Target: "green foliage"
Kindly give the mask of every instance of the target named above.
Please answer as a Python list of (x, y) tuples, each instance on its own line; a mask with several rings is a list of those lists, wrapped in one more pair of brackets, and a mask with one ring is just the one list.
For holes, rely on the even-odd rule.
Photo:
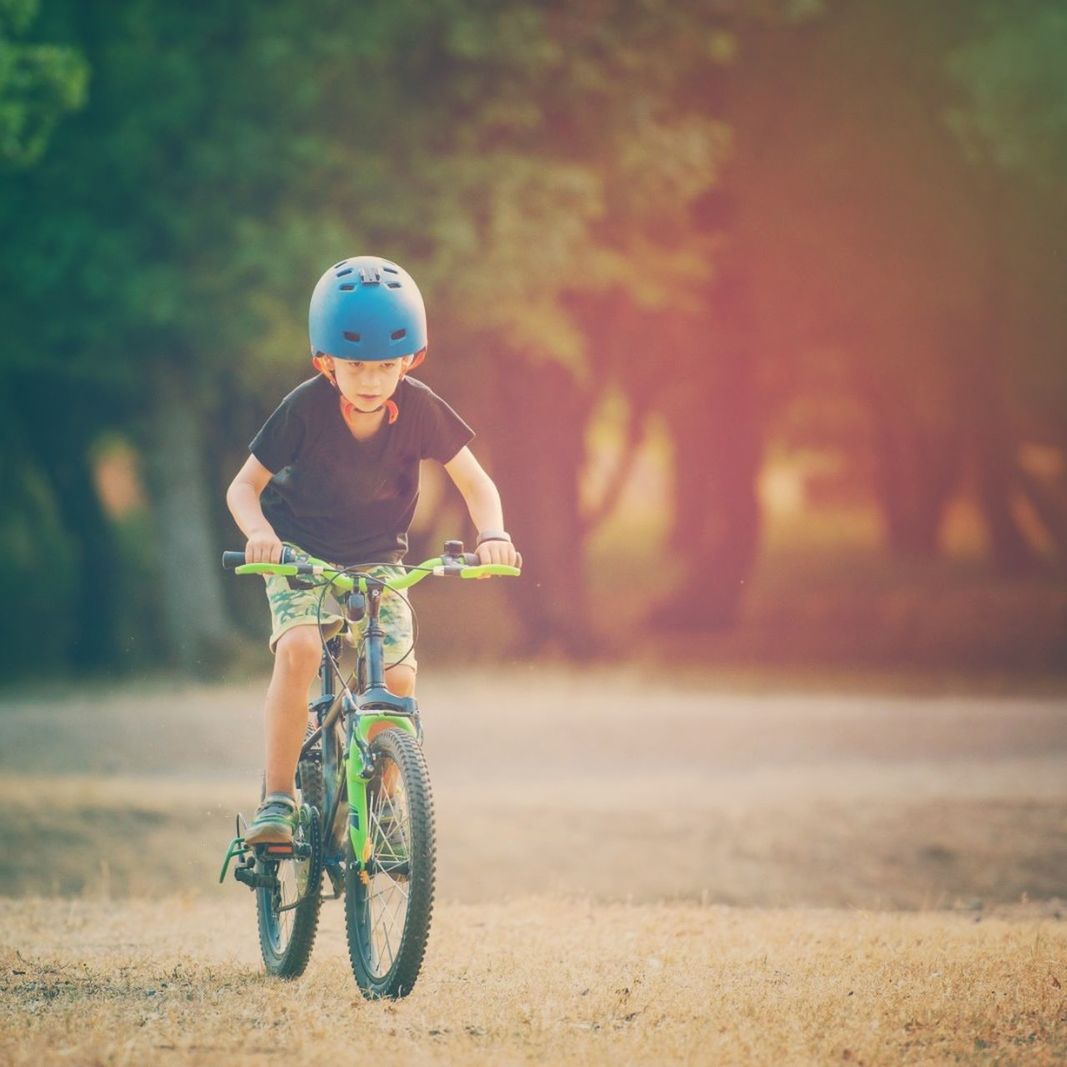
[[(311, 287), (326, 265), (358, 250), (393, 256), (415, 273), (427, 296), (433, 352), (452, 376), (448, 395), (463, 407), (492, 355), (561, 363), (591, 393), (624, 365), (687, 350), (694, 379), (679, 375), (679, 390), (719, 388), (714, 346), (693, 342), (729, 329), (732, 304), (708, 312), (708, 294), (725, 267), (750, 280), (762, 378), (771, 418), (802, 423), (799, 436), (856, 437), (870, 398), (923, 424), (964, 419), (958, 400), (977, 320), (990, 304), (989, 262), (995, 245), (1012, 280), (1001, 313), (1017, 359), (1012, 381), (1023, 422), (1062, 418), (1062, 327), (1054, 322), (1062, 191), (1067, 164), (1067, 14), (1052, 0), (884, 4), (881, 0), (601, 0), (597, 3), (385, 0), (180, 5), (173, 0), (49, 0), (0, 0), (0, 316), (6, 325), (0, 384), (16, 396), (15, 411), (78, 413), (71, 447), (87, 449), (109, 428), (142, 441), (160, 403), (159, 367), (173, 364), (210, 423), (215, 457), (239, 455), (252, 425), (307, 366), (306, 307)], [(617, 344), (599, 352), (588, 308), (633, 313), (614, 322)], [(38, 488), (17, 490), (32, 513), (47, 513), (47, 462), (35, 456)], [(987, 197), (999, 188), (1009, 208), (998, 215)], [(945, 131), (946, 112), (971, 156)]]
[(27, 32), (37, 13), (37, 0), (4, 0), (0, 5), (0, 168), (28, 168), (40, 159), (58, 122), (67, 114), (80, 108), (85, 100), (88, 78), (87, 65), (76, 49), (49, 44), (29, 43), (15, 40)]
[(986, 18), (981, 30), (955, 50), (949, 61), (949, 69), (966, 93), (966, 106), (954, 110), (953, 123), (973, 153), (987, 154), (997, 165), (1064, 188), (1067, 181), (1067, 11), (1059, 0), (1030, 0), (1023, 4), (986, 4)]
[[(302, 359), (301, 323), (308, 290), (324, 265), (355, 248), (372, 247), (404, 260), (424, 283), (435, 320), (502, 335), (513, 347), (580, 363), (583, 339), (561, 304), (561, 294), (619, 285), (647, 304), (699, 289), (706, 250), (690, 239), (660, 250), (654, 284), (632, 265), (666, 229), (685, 236), (687, 205), (712, 186), (729, 141), (698, 100), (680, 108), (677, 91), (695, 67), (707, 62), (710, 33), (699, 26), (703, 5), (669, 16), (657, 6), (618, 0), (592, 15), (565, 5), (508, 5), (324, 4), (299, 12), (248, 3), (191, 12), (157, 0), (141, 0), (114, 10), (76, 4), (95, 73), (93, 104), (35, 180), (15, 187), (7, 220), (21, 249), (19, 277), (8, 279), (19, 293), (27, 361), (52, 360), (69, 371), (72, 348), (79, 372), (147, 386), (151, 360), (181, 358), (208, 384), (237, 365)], [(63, 296), (68, 313), (55, 321), (46, 313), (57, 284), (74, 270), (80, 282)]]

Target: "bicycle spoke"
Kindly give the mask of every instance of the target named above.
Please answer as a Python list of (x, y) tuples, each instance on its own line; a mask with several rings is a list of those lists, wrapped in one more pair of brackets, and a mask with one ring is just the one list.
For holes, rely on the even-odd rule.
[(409, 863), (410, 849), (406, 798), (402, 783), (395, 783), (391, 791), (387, 791), (383, 781), (393, 763), (381, 769), (378, 788), (375, 792), (369, 810), (369, 829), (374, 857), (374, 886), (366, 899), (375, 967), (382, 973), (388, 972), (395, 958), (394, 940), (397, 930), (403, 930), (408, 900), (408, 888), (392, 874)]
[[(377, 758), (374, 777), (368, 787), (367, 824), (369, 863), (350, 884), (353, 890), (350, 900), (357, 910), (348, 911), (349, 948), (358, 984), (373, 995), (406, 995), (417, 974), (424, 949), (428, 920), (427, 878), (433, 878), (432, 836), (422, 798), (429, 792), (415, 739), (402, 731), (387, 730), (375, 744)], [(418, 797), (420, 806), (413, 810), (414, 797)]]
[(397, 902), (394, 896), (394, 902), (391, 907), (382, 908), (383, 922), (383, 928), (386, 933), (394, 928), (400, 920), (402, 929), (402, 920), (406, 906), (406, 902)]
[[(383, 908), (380, 914), (372, 929), (372, 936), (380, 930), (381, 936), (389, 953), (388, 962), (385, 968), (387, 971), (395, 958), (388, 934), (391, 926), (385, 926), (384, 923), (385, 912)], [(380, 946), (375, 953), (380, 961), (381, 958)]]
[(391, 894), (398, 893), (405, 902), (408, 898), (408, 894), (405, 886), (395, 880), (390, 878), (388, 887), (380, 890), (376, 890), (371, 896), (370, 900), (376, 900), (385, 897), (387, 893)]

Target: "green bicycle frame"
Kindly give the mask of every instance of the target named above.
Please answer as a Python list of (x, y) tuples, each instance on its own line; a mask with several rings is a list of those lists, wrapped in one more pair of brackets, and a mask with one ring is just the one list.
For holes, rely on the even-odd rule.
[(355, 719), (346, 765), (347, 791), (349, 807), (348, 830), (355, 861), (360, 871), (365, 868), (371, 856), (373, 845), (369, 830), (369, 813), (368, 784), (373, 771), (373, 764), (365, 761), (363, 753), (369, 751), (371, 731), (379, 732), (382, 723), (388, 724), (383, 728), (399, 728), (417, 736), (417, 729), (411, 716), (390, 714), (387, 710), (360, 715)]

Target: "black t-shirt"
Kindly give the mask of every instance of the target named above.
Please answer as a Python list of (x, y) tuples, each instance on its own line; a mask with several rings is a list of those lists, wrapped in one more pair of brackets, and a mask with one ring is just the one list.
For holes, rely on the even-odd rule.
[(475, 436), (472, 430), (445, 401), (423, 383), (406, 376), (392, 397), (400, 413), (393, 425), (385, 421), (374, 437), (360, 442), (353, 437), (341, 413), (337, 392), (326, 378), (319, 374), (298, 386), (284, 399), (249, 445), (250, 451), (274, 475), (261, 496), (262, 511), (278, 536), (329, 562), (346, 564), (400, 561), (407, 549), (407, 534), (419, 496), (419, 462), (427, 457), (446, 464)]

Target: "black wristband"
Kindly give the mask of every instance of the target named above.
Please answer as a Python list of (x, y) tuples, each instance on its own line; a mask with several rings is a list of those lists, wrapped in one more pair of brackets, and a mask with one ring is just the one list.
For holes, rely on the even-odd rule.
[(479, 534), (476, 543), (476, 548), (485, 542), (494, 541), (502, 541), (510, 543), (512, 539), (506, 531), (486, 531)]

